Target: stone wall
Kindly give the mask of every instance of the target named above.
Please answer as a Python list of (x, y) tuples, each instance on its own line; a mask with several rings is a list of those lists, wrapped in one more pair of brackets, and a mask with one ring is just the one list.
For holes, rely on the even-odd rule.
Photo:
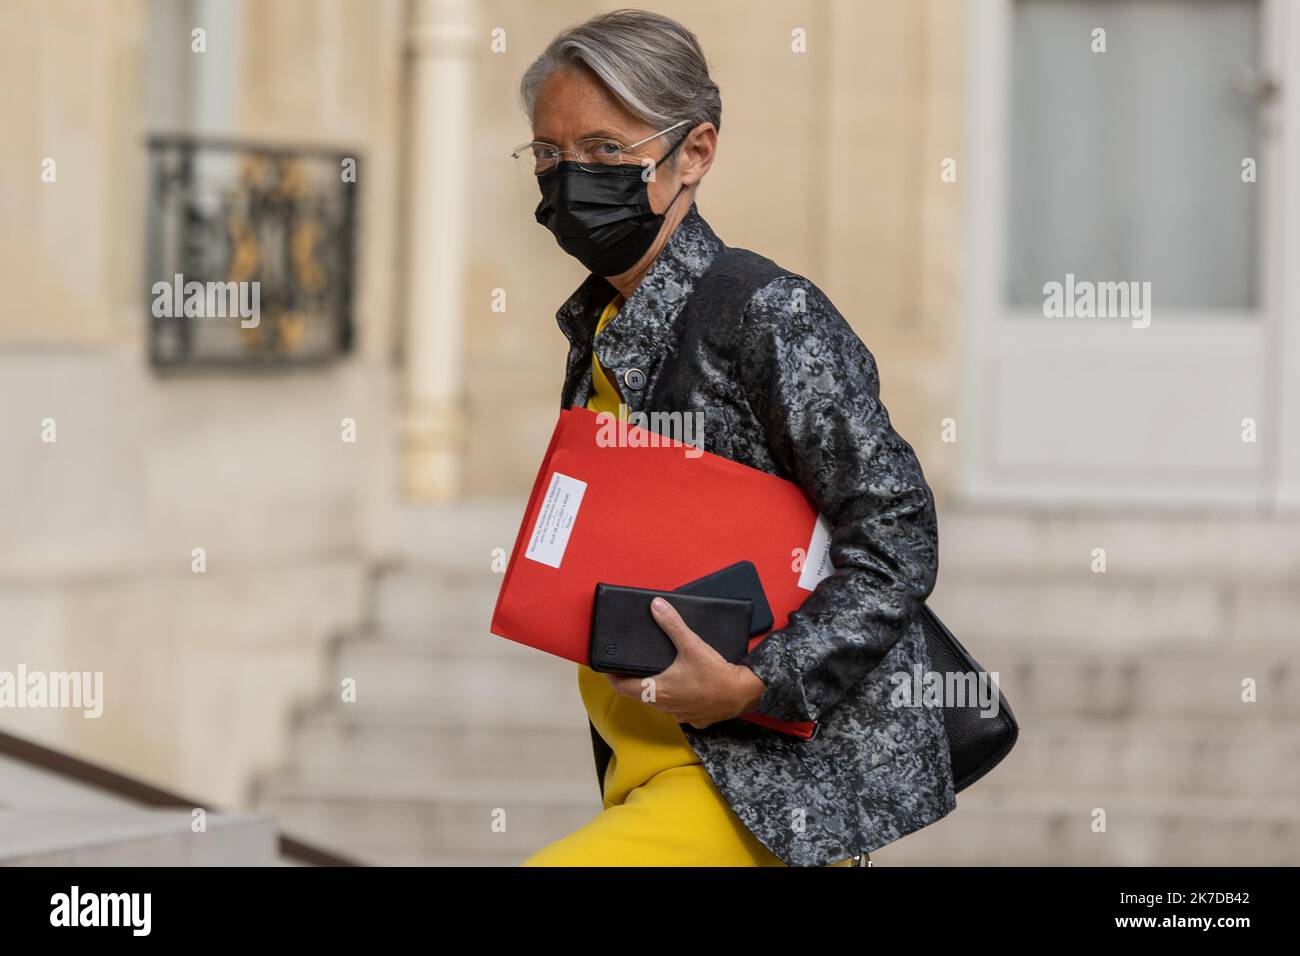
[[(4, 728), (217, 803), (241, 802), (253, 772), (282, 758), (283, 729), (294, 704), (322, 692), (323, 648), (331, 638), (356, 628), (364, 617), (369, 569), (389, 546), (395, 472), (393, 343), (402, 65), (402, 4), (242, 3), (239, 17), (212, 25), (208, 57), (231, 43), (235, 68), (228, 128), (187, 130), (299, 145), (325, 144), (364, 151), (356, 353), (318, 371), (158, 376), (146, 363), (145, 203), (150, 63), (159, 56), (191, 57), (187, 34), (157, 30), (157, 5), (132, 0), (108, 3), (33, 0), (0, 7), (0, 34), (6, 37), (0, 117), (6, 147), (0, 154), (0, 435), (0, 635), (4, 669), (104, 671), (105, 711), (99, 720), (60, 710), (0, 710)], [(357, 443), (340, 441), (342, 418), (357, 420)], [(190, 570), (195, 548), (206, 549), (207, 573)], [(199, 26), (212, 11), (199, 2), (187, 10)], [(55, 158), (56, 181), (41, 181), (44, 158)], [(54, 419), (56, 442), (42, 442), (43, 420)]]

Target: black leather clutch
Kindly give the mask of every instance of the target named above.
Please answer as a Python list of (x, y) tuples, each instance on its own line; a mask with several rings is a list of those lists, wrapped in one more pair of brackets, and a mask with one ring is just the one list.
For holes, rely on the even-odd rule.
[(671, 665), (677, 654), (676, 647), (655, 621), (649, 603), (656, 595), (665, 598), (693, 631), (731, 663), (739, 663), (748, 651), (752, 604), (750, 600), (696, 595), (599, 583), (595, 591), (589, 649), (589, 665), (594, 671), (632, 676), (647, 676), (660, 673)]

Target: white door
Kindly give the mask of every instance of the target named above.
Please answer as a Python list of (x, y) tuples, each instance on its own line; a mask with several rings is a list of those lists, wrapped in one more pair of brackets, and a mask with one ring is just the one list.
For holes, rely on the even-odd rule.
[(1300, 176), (1284, 160), (1282, 84), (1288, 45), (1300, 13), (1272, 0), (985, 0), (972, 5), (966, 182), (968, 225), (966, 426), (962, 432), (964, 493), (977, 500), (1259, 504), (1274, 500), (1281, 474), (1283, 238), (1297, 226), (1286, 222), (1283, 188), (1300, 189)]

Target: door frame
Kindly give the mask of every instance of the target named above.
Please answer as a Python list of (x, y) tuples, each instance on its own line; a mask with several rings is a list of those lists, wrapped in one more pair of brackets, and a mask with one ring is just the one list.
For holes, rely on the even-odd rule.
[[(1062, 474), (1044, 477), (1000, 471), (993, 457), (995, 401), (992, 356), (1042, 348), (1050, 338), (1055, 347), (1097, 346), (1104, 334), (1085, 324), (1045, 326), (1021, 319), (1010, 336), (1017, 315), (1002, 303), (1003, 260), (1006, 253), (1004, 203), (1011, 61), (1009, 52), (1014, 0), (975, 0), (969, 10), (965, 163), (963, 404), (968, 424), (964, 430), (958, 480), (960, 498), (975, 503), (1011, 503), (1034, 506), (1135, 504), (1176, 507), (1200, 503), (1245, 509), (1300, 508), (1300, 9), (1277, 0), (1261, 0), (1261, 57), (1282, 86), (1268, 117), (1281, 125), (1280, 135), (1265, 136), (1258, 159), (1260, 279), (1259, 324), (1213, 314), (1179, 316), (1179, 349), (1224, 357), (1226, 367), (1259, 368), (1266, 377), (1257, 423), (1261, 457), (1258, 473), (1209, 489), (1202, 484), (1209, 471), (1200, 469), (1181, 486), (1176, 473), (1153, 474), (1146, 490), (1134, 489), (1131, 478), (1108, 483), (1091, 474), (1081, 481)], [(1298, 173), (1288, 181), (1284, 178), (1286, 156), (1295, 159)], [(1290, 448), (1283, 437), (1294, 434)]]

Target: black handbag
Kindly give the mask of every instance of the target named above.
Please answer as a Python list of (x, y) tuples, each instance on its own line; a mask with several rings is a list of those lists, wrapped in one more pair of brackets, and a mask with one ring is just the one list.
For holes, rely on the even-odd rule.
[[(943, 710), (950, 747), (954, 790), (959, 792), (985, 775), (1009, 753), (1018, 738), (1019, 727), (1008, 701), (999, 688), (997, 695), (997, 714), (984, 717), (978, 701), (962, 706), (945, 706)], [(931, 669), (941, 673), (983, 673), (983, 669), (927, 605), (923, 605), (919, 616), (925, 637)]]
[[(1019, 727), (1009, 704), (999, 688), (997, 713), (990, 717), (982, 716), (979, 704), (944, 707), (945, 725), (950, 747), (954, 791), (958, 793), (985, 775), (1009, 753), (1018, 739)], [(944, 673), (983, 673), (983, 669), (927, 605), (923, 605), (919, 617), (923, 629), (931, 670)], [(852, 858), (851, 867), (875, 867), (869, 853), (863, 852)]]

